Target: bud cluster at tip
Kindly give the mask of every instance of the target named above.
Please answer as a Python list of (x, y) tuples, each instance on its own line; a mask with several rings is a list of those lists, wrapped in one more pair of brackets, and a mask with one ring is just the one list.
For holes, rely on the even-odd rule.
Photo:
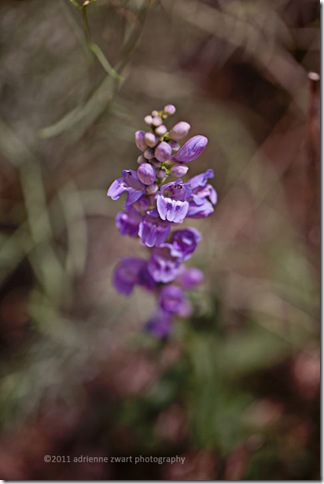
[(206, 218), (213, 213), (217, 198), (216, 191), (209, 181), (215, 174), (210, 169), (185, 181), (181, 180), (189, 170), (188, 163), (198, 158), (207, 146), (208, 141), (205, 136), (197, 135), (190, 138), (181, 146), (178, 142), (188, 136), (191, 126), (187, 121), (180, 121), (168, 130), (167, 119), (176, 113), (176, 107), (169, 103), (161, 111), (153, 110), (151, 114), (145, 116), (144, 121), (150, 130), (140, 130), (135, 132), (135, 143), (141, 154), (137, 157), (137, 170), (124, 170), (121, 177), (114, 181), (109, 188), (107, 195), (115, 200), (125, 193), (126, 197), (124, 210), (116, 215), (116, 225), (121, 234), (139, 238), (142, 244), (146, 246), (150, 252), (148, 260), (134, 257), (123, 258), (117, 265), (114, 272), (114, 285), (117, 291), (125, 295), (130, 295), (135, 286), (140, 286), (156, 294), (157, 300), (157, 310), (155, 315), (145, 326), (146, 330), (160, 338), (166, 338), (173, 327), (172, 322), (175, 317), (187, 317), (191, 314), (192, 308), (186, 293), (202, 282), (204, 274), (198, 269), (185, 267), (184, 262), (191, 257), (202, 237), (195, 228), (178, 228), (187, 219)]

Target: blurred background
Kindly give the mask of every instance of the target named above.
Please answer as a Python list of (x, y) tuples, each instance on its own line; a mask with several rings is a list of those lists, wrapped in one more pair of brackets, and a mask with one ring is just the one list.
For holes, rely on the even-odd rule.
[[(0, 6), (0, 389), (0, 478), (25, 479), (320, 480), (319, 414), (320, 376), (319, 341), (320, 337), (319, 296), (320, 249), (319, 92), (320, 7), (319, 0), (99, 0), (82, 4), (82, 0), (2, 0)], [(117, 295), (111, 281), (113, 268), (119, 258), (143, 252), (137, 241), (119, 235), (113, 221), (123, 202), (106, 198), (107, 188), (123, 169), (136, 167), (135, 130), (144, 129), (143, 117), (153, 109), (160, 109), (168, 102), (178, 107), (173, 121), (189, 120), (193, 134), (208, 135), (209, 145), (202, 157), (191, 165), (193, 174), (213, 167), (219, 200), (212, 218), (193, 222), (205, 236), (191, 263), (204, 271), (205, 282), (193, 297), (195, 312), (193, 318), (178, 323), (170, 340), (162, 345), (141, 331), (154, 306), (151, 296), (140, 290), (128, 298)], [(44, 454), (68, 456), (183, 456), (184, 464), (43, 463)]]

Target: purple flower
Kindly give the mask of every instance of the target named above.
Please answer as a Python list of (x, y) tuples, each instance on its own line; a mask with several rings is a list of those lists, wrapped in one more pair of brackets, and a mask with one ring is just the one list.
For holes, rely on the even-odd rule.
[(133, 170), (123, 170), (123, 177), (115, 180), (111, 185), (108, 190), (107, 195), (113, 199), (111, 200), (117, 200), (125, 192), (129, 193), (128, 194), (126, 202), (126, 207), (130, 206), (138, 200), (145, 192), (145, 186), (138, 179), (136, 172)]
[(196, 176), (190, 179), (188, 183), (192, 191), (192, 197), (189, 204), (189, 208), (187, 216), (190, 218), (203, 218), (207, 217), (213, 213), (214, 211), (212, 204), (216, 204), (217, 200), (217, 195), (215, 190), (213, 186), (208, 183), (208, 179), (214, 177), (214, 172), (210, 169), (204, 173)]
[[(174, 316), (186, 317), (192, 313), (192, 307), (184, 291), (197, 286), (203, 279), (203, 273), (195, 268), (187, 269), (182, 263), (191, 257), (201, 239), (201, 234), (194, 228), (183, 228), (171, 232), (172, 224), (181, 224), (185, 218), (200, 218), (209, 216), (214, 210), (213, 206), (217, 201), (216, 190), (207, 182), (215, 175), (210, 169), (184, 183), (181, 178), (187, 174), (189, 168), (187, 164), (198, 157), (206, 147), (208, 142), (207, 137), (199, 135), (192, 137), (181, 147), (178, 141), (187, 136), (191, 127), (189, 123), (182, 121), (176, 124), (169, 132), (166, 123), (168, 116), (174, 114), (176, 108), (170, 104), (162, 110), (154, 110), (143, 119), (150, 128), (147, 132), (140, 130), (135, 133), (136, 146), (143, 152), (137, 159), (137, 172), (133, 170), (124, 170), (121, 177), (114, 181), (106, 194), (116, 201), (123, 193), (127, 195), (125, 209), (116, 215), (116, 226), (122, 235), (136, 236), (150, 249), (149, 261), (136, 257), (128, 257), (121, 260), (114, 269), (113, 282), (117, 291), (125, 295), (130, 295), (136, 285), (140, 286), (154, 293), (158, 297), (157, 312), (145, 325), (145, 330), (158, 338), (165, 339), (171, 331)], [(170, 175), (179, 180), (164, 184)]]
[(204, 136), (198, 135), (189, 139), (172, 158), (172, 160), (180, 162), (189, 162), (199, 157), (202, 152), (206, 147), (208, 143), (208, 139)]
[(161, 289), (159, 297), (159, 303), (161, 308), (166, 312), (172, 314), (177, 314), (180, 316), (186, 316), (190, 313), (191, 307), (183, 291), (177, 286), (170, 284), (172, 285), (165, 286)]
[(182, 121), (180, 122), (179, 122), (171, 129), (170, 134), (170, 138), (173, 140), (179, 140), (187, 136), (191, 127), (189, 123)]
[(178, 230), (172, 233), (171, 243), (173, 247), (177, 251), (182, 254), (183, 260), (188, 260), (191, 256), (195, 250), (198, 244), (202, 237), (199, 231), (193, 228), (188, 228), (186, 229)]
[(161, 162), (164, 162), (170, 159), (172, 155), (172, 149), (170, 145), (167, 142), (163, 141), (155, 148), (154, 155), (157, 160)]
[(195, 287), (200, 284), (203, 281), (204, 277), (202, 271), (196, 268), (186, 268), (182, 266), (176, 279), (177, 282), (185, 289), (189, 290)]
[(156, 172), (154, 168), (151, 164), (147, 163), (142, 163), (139, 167), (137, 171), (137, 175), (140, 182), (146, 185), (150, 185), (153, 184), (156, 178)]
[(165, 242), (170, 232), (170, 222), (162, 221), (158, 216), (146, 215), (144, 219), (141, 222), (139, 226), (138, 234), (144, 244), (149, 247), (159, 246)]
[(123, 236), (128, 235), (135, 238), (138, 234), (139, 226), (142, 219), (141, 215), (131, 206), (129, 209), (118, 213), (116, 217), (116, 225), (119, 231)]
[(157, 209), (160, 216), (162, 220), (168, 220), (169, 222), (182, 223), (187, 214), (189, 208), (189, 204), (187, 200), (190, 199), (191, 191), (188, 185), (183, 183), (181, 179), (176, 182), (172, 182), (165, 185), (161, 188), (161, 193), (157, 197)]
[(144, 259), (132, 257), (122, 259), (117, 265), (114, 272), (113, 283), (117, 291), (122, 294), (127, 295), (131, 294), (135, 285), (137, 284), (142, 286), (149, 290), (153, 290), (156, 285), (150, 274), (147, 269), (147, 261)]
[(208, 169), (205, 173), (200, 174), (190, 179), (188, 183), (192, 191), (192, 197), (196, 204), (203, 203), (203, 199), (208, 197), (213, 204), (216, 204), (217, 200), (217, 195), (215, 190), (213, 186), (207, 183), (209, 179), (214, 177), (214, 173), (212, 169)]
[(170, 314), (166, 313), (162, 311), (158, 311), (160, 312), (152, 318), (146, 323), (145, 328), (146, 331), (152, 334), (156, 337), (162, 339), (167, 337), (171, 331), (172, 327), (172, 322)]
[(158, 247), (157, 247), (152, 250), (150, 259), (148, 263), (148, 270), (155, 282), (160, 282), (167, 283), (173, 281), (176, 277), (178, 273), (182, 258), (179, 252), (175, 251), (172, 245), (165, 243)]

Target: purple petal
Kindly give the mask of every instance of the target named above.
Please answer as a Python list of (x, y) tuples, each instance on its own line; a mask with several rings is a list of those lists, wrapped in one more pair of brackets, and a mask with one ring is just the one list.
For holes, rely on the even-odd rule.
[(173, 200), (162, 195), (157, 195), (157, 209), (160, 216), (162, 220), (166, 220), (170, 222), (178, 223), (182, 223), (186, 216), (189, 208), (189, 204), (187, 201), (183, 201)]
[(111, 197), (113, 201), (114, 200), (117, 200), (126, 190), (127, 192), (127, 187), (125, 183), (124, 178), (120, 178), (115, 180), (114, 181), (110, 186), (107, 192), (107, 196)]
[(205, 218), (211, 215), (214, 211), (214, 209), (211, 203), (205, 199), (204, 199), (202, 204), (198, 205), (190, 201), (189, 208), (187, 215), (188, 218)]
[(209, 178), (213, 178), (214, 177), (214, 173), (212, 169), (208, 169), (206, 172), (195, 176), (190, 179), (188, 183), (191, 188), (193, 190), (199, 187), (204, 187), (207, 183)]
[(206, 147), (208, 143), (208, 139), (204, 136), (198, 135), (189, 139), (172, 158), (174, 160), (180, 162), (188, 162), (192, 161), (198, 157)]
[(164, 243), (168, 236), (170, 231), (170, 223), (162, 221), (160, 218), (154, 217), (147, 215), (140, 224), (138, 234), (144, 244), (149, 247), (159, 246)]

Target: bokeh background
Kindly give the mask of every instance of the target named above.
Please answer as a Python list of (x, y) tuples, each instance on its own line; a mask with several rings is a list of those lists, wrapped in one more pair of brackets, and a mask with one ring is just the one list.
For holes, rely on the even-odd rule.
[[(320, 478), (319, 415), (319, 346), (320, 330), (319, 307), (320, 231), (319, 210), (319, 93), (320, 5), (318, 0), (101, 0), (82, 6), (82, 0), (2, 0), (0, 4), (0, 385), (0, 478), (5, 479), (120, 479), (315, 480)], [(161, 345), (141, 330), (155, 302), (141, 290), (128, 298), (117, 295), (111, 284), (112, 269), (120, 258), (143, 250), (136, 241), (119, 236), (113, 220), (122, 203), (106, 198), (107, 187), (125, 168), (135, 168), (137, 155), (133, 131), (144, 128), (143, 115), (172, 102), (178, 109), (174, 121), (185, 120), (193, 125), (192, 133), (208, 135), (209, 145), (201, 158), (190, 165), (194, 174), (211, 167), (220, 200), (212, 217), (194, 223), (205, 236), (191, 263), (205, 271), (205, 282), (194, 296), (195, 310), (193, 318), (178, 323), (170, 340)], [(43, 463), (44, 454), (68, 456), (184, 456), (185, 464), (145, 464)]]

